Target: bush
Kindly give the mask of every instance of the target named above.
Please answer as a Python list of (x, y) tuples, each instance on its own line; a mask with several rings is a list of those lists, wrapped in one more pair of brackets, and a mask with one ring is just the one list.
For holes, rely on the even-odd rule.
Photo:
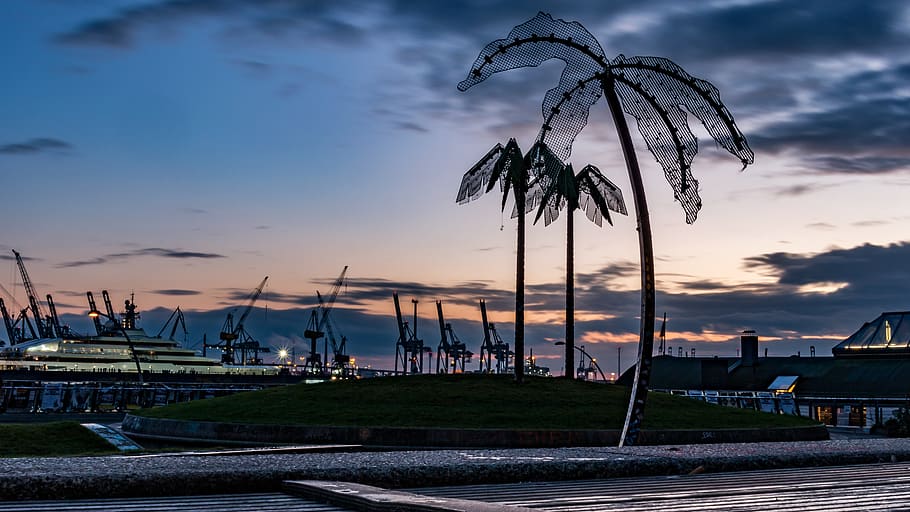
[(884, 434), (888, 437), (910, 437), (910, 407), (901, 407), (894, 412), (892, 418), (889, 418), (884, 424)]

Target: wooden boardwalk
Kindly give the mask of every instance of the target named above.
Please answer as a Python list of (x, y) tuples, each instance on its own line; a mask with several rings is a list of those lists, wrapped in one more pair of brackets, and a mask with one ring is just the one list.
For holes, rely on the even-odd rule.
[(895, 463), (753, 471), (666, 477), (620, 478), (615, 479), (472, 486), (413, 489), (408, 491), (431, 496), (484, 501), (496, 504), (518, 506), (550, 511), (580, 512), (585, 511), (651, 511), (670, 512), (693, 511), (705, 512), (724, 511), (794, 511), (814, 510), (837, 511), (874, 510), (910, 510), (910, 463)]
[(157, 512), (180, 511), (235, 512), (271, 511), (292, 512), (345, 512), (353, 509), (329, 505), (282, 493), (263, 493), (258, 494), (207, 495), (193, 496), (139, 498), (39, 501), (0, 501), (0, 512), (46, 512), (69, 511), (104, 512)]

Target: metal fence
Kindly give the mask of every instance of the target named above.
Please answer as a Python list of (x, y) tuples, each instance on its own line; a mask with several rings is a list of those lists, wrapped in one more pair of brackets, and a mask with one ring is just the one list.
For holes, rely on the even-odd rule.
[(75, 382), (6, 382), (0, 389), (0, 411), (30, 413), (53, 412), (117, 412), (229, 395), (238, 392), (262, 389), (263, 385), (239, 384), (235, 385), (205, 384), (163, 384), (157, 383), (141, 386), (134, 383), (97, 383)]

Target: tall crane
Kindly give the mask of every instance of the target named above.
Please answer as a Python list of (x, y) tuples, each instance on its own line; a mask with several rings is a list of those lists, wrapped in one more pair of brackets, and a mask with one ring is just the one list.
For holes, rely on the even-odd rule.
[[(350, 357), (346, 353), (346, 344), (347, 340), (342, 334), (340, 344), (335, 336), (335, 332), (338, 328), (334, 326), (334, 321), (330, 314), (344, 281), (348, 266), (346, 265), (338, 277), (333, 283), (327, 298), (325, 300), (318, 290), (316, 291), (319, 302), (320, 315), (319, 330), (325, 329), (327, 341), (331, 344), (333, 353), (332, 368), (332, 372), (338, 372), (345, 374), (350, 363)], [(327, 347), (325, 347), (326, 358), (327, 356)]]
[(184, 315), (179, 305), (171, 314), (159, 331), (155, 337), (160, 339), (168, 326), (173, 322), (168, 339), (172, 341), (175, 341), (174, 337), (178, 328), (181, 327), (184, 335), (184, 343), (186, 343), (186, 339), (188, 335)]
[(12, 250), (21, 274), (23, 283), (27, 296), (38, 333), (39, 337), (46, 338), (50, 338), (55, 336), (52, 324), (49, 317), (44, 314), (38, 299), (38, 295), (30, 279), (21, 256), (19, 252)]
[[(480, 371), (483, 373), (508, 373), (510, 366), (510, 360), (514, 355), (510, 348), (509, 344), (504, 342), (496, 330), (495, 324), (489, 323), (487, 317), (486, 304), (484, 300), (480, 300), (480, 306), (484, 331), (484, 339), (481, 347), (480, 358)], [(496, 362), (495, 367), (492, 361), (495, 357)]]
[(465, 369), (465, 361), (469, 362), (474, 353), (467, 350), (466, 346), (456, 335), (450, 323), (445, 322), (441, 301), (437, 300), (436, 303), (441, 339), (437, 349), (436, 373), (449, 373), (450, 366), (453, 373), (464, 373)]
[(428, 347), (424, 347), (423, 340), (417, 337), (417, 307), (418, 301), (415, 299), (411, 299), (414, 306), (414, 328), (412, 332), (407, 322), (403, 320), (402, 316), (397, 292), (393, 292), (393, 297), (398, 325), (399, 334), (399, 338), (396, 344), (396, 349), (395, 372), (398, 373), (398, 364), (401, 363), (403, 374), (414, 373), (422, 373), (424, 356), (433, 350)]
[(244, 324), (255, 303), (258, 299), (268, 279), (267, 275), (250, 295), (244, 310), (236, 323), (234, 324), (233, 313), (229, 312), (219, 335), (220, 343), (207, 345), (208, 348), (215, 348), (222, 351), (222, 362), (236, 365), (235, 352), (239, 349), (241, 353), (241, 364), (247, 365), (248, 360), (247, 353), (251, 351), (254, 355), (251, 362), (258, 362), (258, 352), (269, 352), (268, 348), (260, 346), (244, 328)]
[[(305, 361), (304, 371), (313, 374), (324, 374), (328, 365), (328, 344), (331, 343), (333, 352), (332, 369), (344, 374), (347, 370), (351, 359), (346, 353), (346, 338), (342, 337), (341, 344), (335, 337), (335, 331), (330, 314), (344, 281), (348, 266), (345, 266), (333, 284), (326, 300), (317, 289), (316, 293), (319, 303), (318, 307), (312, 311), (310, 319), (303, 336), (310, 341), (310, 349)], [(325, 361), (317, 351), (317, 340), (324, 337), (324, 353)]]

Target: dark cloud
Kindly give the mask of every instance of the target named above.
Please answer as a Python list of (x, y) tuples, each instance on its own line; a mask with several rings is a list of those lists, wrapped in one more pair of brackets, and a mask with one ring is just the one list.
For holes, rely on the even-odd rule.
[(871, 3), (853, 2), (830, 2), (826, 0), (807, 0), (795, 4), (787, 2), (734, 2), (681, 9), (667, 9), (671, 14), (662, 19), (660, 24), (619, 39), (623, 51), (642, 48), (674, 53), (678, 58), (696, 61), (706, 59), (730, 58), (739, 60), (758, 59), (780, 60), (791, 59), (804, 55), (813, 56), (837, 53), (852, 53), (862, 47), (874, 55), (885, 50), (901, 49), (907, 36), (899, 13), (905, 10), (906, 4), (898, 0)]
[(251, 75), (256, 76), (267, 75), (271, 71), (272, 67), (268, 64), (260, 61), (248, 60), (238, 60), (234, 62), (240, 67)]
[(162, 289), (158, 290), (153, 290), (149, 292), (160, 295), (173, 296), (190, 296), (201, 295), (201, 292), (195, 290), (175, 289)]
[(68, 268), (102, 264), (124, 260), (136, 257), (149, 256), (180, 259), (209, 259), (224, 258), (225, 256), (219, 254), (187, 251), (159, 248), (143, 248), (127, 252), (115, 253), (90, 259), (73, 261), (60, 263), (57, 268)]
[(830, 185), (825, 185), (804, 183), (802, 184), (798, 184), (782, 187), (775, 188), (774, 191), (775, 195), (787, 197), (796, 197), (810, 194), (819, 190), (827, 188), (830, 188)]
[(28, 141), (20, 143), (12, 143), (0, 146), (0, 154), (15, 155), (46, 153), (59, 153), (69, 151), (72, 147), (70, 144), (61, 140), (52, 138), (35, 138)]
[(751, 136), (750, 140), (757, 151), (794, 155), (801, 158), (809, 169), (818, 173), (867, 175), (910, 171), (910, 150), (905, 143), (910, 137), (910, 98), (902, 92), (910, 81), (910, 65), (900, 65), (879, 70), (846, 74), (812, 90), (813, 102), (818, 108), (770, 125)]
[(255, 35), (280, 40), (295, 36), (340, 45), (361, 45), (367, 36), (365, 30), (346, 21), (352, 8), (361, 7), (361, 2), (317, 0), (164, 0), (120, 9), (107, 16), (89, 20), (67, 32), (57, 35), (54, 39), (61, 44), (130, 48), (144, 32), (170, 32), (207, 19), (216, 19), (225, 24), (225, 30), (233, 37)]
[(812, 169), (823, 173), (856, 174), (862, 175), (891, 173), (895, 171), (910, 171), (910, 156), (900, 157), (858, 156), (854, 157), (834, 156), (807, 157), (805, 160)]
[(401, 130), (409, 131), (417, 133), (427, 133), (430, 131), (423, 126), (414, 122), (406, 121), (395, 122), (395, 127)]

